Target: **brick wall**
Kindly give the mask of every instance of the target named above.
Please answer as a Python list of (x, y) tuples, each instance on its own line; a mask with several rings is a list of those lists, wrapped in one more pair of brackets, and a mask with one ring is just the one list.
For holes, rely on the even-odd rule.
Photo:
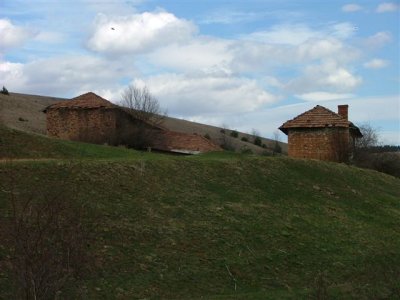
[(343, 162), (348, 160), (349, 152), (349, 132), (348, 128), (295, 128), (289, 129), (288, 136), (288, 155), (292, 157), (301, 158), (325, 160), (330, 161)]
[(101, 144), (105, 143), (112, 144), (116, 144), (116, 114), (114, 109), (104, 109), (100, 108), (94, 109), (69, 109), (62, 108), (58, 109), (49, 109), (47, 112), (47, 134), (50, 136), (71, 140)]

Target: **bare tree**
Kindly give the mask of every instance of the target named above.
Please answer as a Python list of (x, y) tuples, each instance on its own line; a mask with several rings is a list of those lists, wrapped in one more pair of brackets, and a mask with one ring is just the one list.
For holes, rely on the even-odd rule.
[(123, 135), (123, 139), (128, 146), (138, 149), (148, 148), (153, 146), (155, 138), (162, 138), (162, 135), (157, 134), (165, 119), (167, 113), (161, 109), (159, 102), (156, 97), (151, 94), (146, 86), (142, 88), (130, 84), (123, 92), (121, 96), (121, 105), (127, 108), (127, 112), (135, 119), (135, 126), (128, 129), (125, 128), (121, 134)]
[(221, 127), (219, 141), (220, 147), (227, 151), (235, 151), (235, 148), (232, 142), (232, 137), (228, 134), (229, 130), (229, 126), (225, 124), (222, 124)]
[(353, 163), (360, 167), (372, 169), (398, 177), (400, 177), (400, 157), (399, 153), (393, 152), (383, 152), (376, 151), (380, 144), (378, 130), (367, 123), (360, 125), (359, 128), (362, 134), (362, 138), (357, 139), (355, 143), (355, 153)]
[(379, 141), (378, 130), (367, 123), (360, 125), (359, 128), (363, 136), (360, 138), (356, 139), (355, 144), (356, 150), (364, 149), (364, 150), (378, 145)]
[(134, 116), (136, 119), (149, 124), (153, 126), (160, 126), (163, 122), (167, 114), (166, 112), (161, 109), (158, 99), (150, 93), (147, 87), (145, 86), (141, 88), (134, 85), (130, 85), (122, 92), (120, 104), (126, 108), (130, 109), (130, 114)]
[(280, 135), (278, 130), (274, 131), (274, 141), (273, 154), (278, 153), (282, 153), (282, 149), (280, 145)]
[(260, 132), (258, 130), (254, 129), (252, 129), (252, 133), (251, 134), (253, 139), (253, 143), (256, 145), (261, 147), (262, 145), (262, 140), (260, 136)]

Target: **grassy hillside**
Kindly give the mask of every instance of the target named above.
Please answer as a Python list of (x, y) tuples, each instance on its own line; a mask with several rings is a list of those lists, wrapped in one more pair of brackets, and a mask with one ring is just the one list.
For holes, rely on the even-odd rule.
[(38, 134), (34, 134), (8, 128), (0, 125), (0, 159), (55, 159), (59, 158), (70, 159), (90, 158), (94, 159), (105, 158), (123, 158), (138, 157), (142, 156), (141, 152), (136, 151), (122, 147), (113, 147), (97, 145), (85, 143), (80, 143), (69, 141), (51, 138)]
[[(62, 192), (86, 205), (86, 223), (92, 230), (93, 239), (88, 246), (88, 251), (95, 260), (93, 267), (86, 275), (61, 293), (60, 298), (107, 299), (198, 299), (277, 299), (308, 299), (326, 291), (332, 298), (377, 299), (400, 297), (400, 180), (390, 176), (341, 164), (291, 159), (282, 157), (262, 157), (217, 153), (198, 156), (180, 157), (144, 153), (115, 148), (64, 142), (31, 136), (29, 143), (43, 143), (43, 149), (52, 149), (48, 154), (61, 159), (33, 161), (9, 161), (0, 163), (0, 216), (7, 216), (10, 185), (14, 184), (17, 197), (31, 196), (35, 199)], [(9, 298), (11, 294), (8, 273), (0, 270), (0, 298)], [(0, 266), (9, 253), (7, 248), (0, 247)], [(64, 153), (63, 146), (71, 148)], [(102, 159), (93, 159), (98, 154)]]

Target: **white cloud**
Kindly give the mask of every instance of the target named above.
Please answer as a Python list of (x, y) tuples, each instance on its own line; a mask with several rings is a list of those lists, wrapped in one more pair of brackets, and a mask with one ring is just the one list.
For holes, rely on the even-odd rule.
[(387, 60), (377, 59), (373, 59), (363, 64), (365, 68), (374, 69), (378, 69), (383, 68), (389, 65)]
[(335, 58), (335, 61), (348, 62), (353, 60), (359, 56), (359, 51), (353, 47), (346, 45), (341, 41), (335, 38), (326, 37), (326, 38), (320, 39), (301, 44), (296, 50), (299, 61), (309, 61), (321, 59), (331, 58)]
[(209, 14), (200, 21), (200, 23), (205, 24), (231, 24), (235, 23), (252, 21), (265, 17), (266, 13), (247, 12), (235, 11), (220, 11)]
[(385, 31), (381, 31), (369, 37), (365, 40), (365, 43), (368, 47), (375, 48), (383, 47), (386, 44), (392, 41), (392, 36), (390, 33), (390, 32)]
[(198, 29), (190, 22), (183, 19), (179, 19), (172, 14), (165, 12), (150, 13), (146, 12), (145, 13), (119, 17), (108, 17), (102, 14), (98, 15), (95, 21), (94, 27), (94, 31), (87, 44), (91, 50), (112, 54), (126, 54), (145, 53), (159, 47), (188, 39)]
[(125, 66), (121, 63), (115, 62), (111, 64), (107, 61), (100, 58), (84, 55), (75, 55), (73, 56), (62, 56), (45, 59), (36, 60), (25, 64), (16, 64), (8, 62), (2, 62), (0, 65), (0, 73), (4, 85), (11, 91), (32, 93), (36, 94), (53, 95), (63, 97), (75, 96), (76, 94), (95, 90), (116, 89), (120, 88), (117, 80), (135, 72), (129, 66)]
[(24, 84), (23, 64), (19, 63), (13, 63), (5, 61), (0, 61), (0, 84), (1, 86), (5, 86), (11, 91), (15, 90), (15, 88), (20, 86)]
[(274, 44), (296, 46), (302, 44), (311, 40), (327, 38), (334, 37), (332, 38), (346, 39), (352, 36), (356, 30), (356, 27), (352, 24), (348, 22), (344, 22), (340, 23), (335, 23), (328, 26), (324, 26), (317, 30), (311, 28), (307, 25), (303, 24), (282, 24), (274, 26), (268, 30), (255, 32), (242, 37), (243, 39), (270, 44)]
[(354, 90), (362, 82), (362, 78), (359, 76), (353, 75), (350, 71), (333, 60), (327, 60), (321, 64), (311, 65), (307, 66), (301, 76), (292, 80), (286, 85), (286, 89), (297, 94), (303, 94), (313, 92), (316, 90), (326, 90), (327, 92), (338, 93), (348, 92)]
[(397, 11), (399, 9), (399, 5), (395, 3), (386, 2), (384, 3), (379, 4), (377, 8), (376, 7), (376, 12), (378, 13), (393, 12)]
[(333, 100), (346, 99), (354, 97), (354, 95), (353, 94), (345, 93), (339, 93), (319, 92), (310, 92), (312, 93), (307, 93), (296, 95), (295, 96), (300, 99), (307, 101), (328, 101)]
[(342, 11), (347, 12), (354, 12), (359, 11), (363, 9), (362, 6), (361, 6), (357, 4), (347, 4), (343, 6), (342, 7)]
[(342, 23), (337, 23), (332, 25), (329, 29), (328, 34), (334, 37), (341, 39), (347, 39), (354, 35), (357, 29), (352, 23), (346, 22), (340, 22)]
[(2, 52), (12, 48), (20, 46), (29, 39), (33, 37), (37, 34), (34, 30), (26, 28), (13, 25), (10, 20), (4, 19), (0, 19), (0, 52)]
[(210, 72), (221, 71), (230, 73), (229, 66), (233, 58), (233, 55), (230, 51), (230, 47), (235, 42), (216, 38), (200, 37), (195, 38), (182, 44), (174, 44), (156, 50), (148, 56), (151, 63), (160, 65), (164, 67), (187, 72), (191, 71), (194, 72)]
[(248, 35), (242, 37), (243, 39), (248, 40), (271, 44), (275, 44), (288, 45), (294, 46), (299, 45), (307, 41), (307, 40), (317, 38), (321, 36), (319, 32), (313, 30), (307, 26), (303, 24), (284, 24), (275, 26), (268, 30), (255, 32)]
[(161, 105), (168, 108), (168, 111), (174, 115), (195, 117), (207, 114), (245, 112), (250, 112), (258, 109), (264, 105), (275, 101), (279, 98), (264, 90), (255, 80), (228, 76), (221, 76), (204, 74), (196, 76), (192, 76), (179, 74), (163, 74), (140, 81), (136, 80), (136, 84), (145, 82), (151, 91), (160, 101)]

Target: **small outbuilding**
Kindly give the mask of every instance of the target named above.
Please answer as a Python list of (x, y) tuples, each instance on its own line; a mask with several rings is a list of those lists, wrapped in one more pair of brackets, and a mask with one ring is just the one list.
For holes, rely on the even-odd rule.
[(288, 136), (288, 156), (299, 158), (315, 159), (339, 162), (347, 162), (353, 153), (355, 143), (355, 139), (363, 137), (358, 127), (348, 120), (348, 105), (338, 105), (338, 114), (322, 106), (318, 105), (313, 108), (284, 123), (284, 124), (278, 128)]
[(49, 106), (45, 110), (47, 122), (47, 134), (50, 136), (68, 140), (79, 141), (98, 144), (137, 146), (137, 139), (140, 139), (142, 148), (150, 148), (161, 151), (185, 154), (195, 154), (205, 152), (222, 150), (221, 148), (210, 141), (199, 135), (180, 133), (170, 131), (163, 127), (154, 125), (135, 118), (130, 109), (125, 108), (114, 104), (107, 100), (91, 92), (79, 96), (70, 100), (62, 101)]

